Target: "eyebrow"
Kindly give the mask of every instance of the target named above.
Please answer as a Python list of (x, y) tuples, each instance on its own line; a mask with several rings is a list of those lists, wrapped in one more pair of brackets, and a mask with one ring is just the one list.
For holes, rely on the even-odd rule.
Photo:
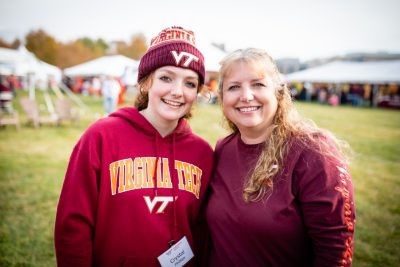
[[(257, 82), (261, 81), (265, 79), (265, 77), (261, 77), (263, 78), (254, 79), (250, 80), (251, 83), (256, 82)], [(242, 82), (238, 81), (231, 81), (226, 84), (239, 84)]]
[[(166, 69), (162, 69), (161, 68), (160, 73), (166, 73), (172, 75), (177, 75), (176, 72)], [(190, 79), (194, 79), (198, 81), (200, 80), (199, 77), (193, 76), (185, 76), (185, 78)]]

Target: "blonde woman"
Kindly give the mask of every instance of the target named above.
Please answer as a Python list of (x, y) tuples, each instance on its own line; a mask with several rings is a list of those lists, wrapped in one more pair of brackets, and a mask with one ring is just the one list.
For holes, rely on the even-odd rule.
[(210, 266), (349, 266), (352, 262), (355, 216), (352, 183), (343, 152), (344, 145), (329, 132), (319, 128), (309, 121), (301, 118), (294, 109), (288, 88), (282, 83), (280, 74), (272, 58), (263, 50), (250, 48), (236, 51), (229, 55), (221, 62), (219, 90), (223, 112), (233, 133), (217, 143), (215, 154), (216, 164), (215, 174), (210, 184), (211, 192), (206, 214), (212, 237), (212, 244), (209, 262)]

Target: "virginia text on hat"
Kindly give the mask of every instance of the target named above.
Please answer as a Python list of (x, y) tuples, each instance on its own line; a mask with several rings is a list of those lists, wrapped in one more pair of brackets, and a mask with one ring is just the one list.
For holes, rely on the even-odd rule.
[(151, 39), (150, 47), (153, 47), (165, 42), (171, 42), (175, 41), (182, 42), (186, 42), (194, 46), (195, 46), (195, 39), (193, 31), (189, 31), (184, 29), (181, 27), (173, 26), (173, 27), (165, 29), (161, 32), (155, 37)]

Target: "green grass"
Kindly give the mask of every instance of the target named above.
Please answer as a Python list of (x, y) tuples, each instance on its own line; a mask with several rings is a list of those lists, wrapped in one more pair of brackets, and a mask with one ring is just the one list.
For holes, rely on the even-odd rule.
[(303, 104), (298, 106), (303, 114), (313, 119), (321, 126), (329, 129), (341, 138), (348, 141), (355, 153), (354, 158), (350, 166), (355, 190), (355, 199), (357, 214), (354, 266), (398, 266), (400, 259), (400, 115), (399, 111), (370, 109), (360, 109), (349, 107), (334, 108), (324, 106)]
[[(47, 126), (37, 129), (25, 125), (18, 133), (12, 126), (0, 130), (0, 266), (55, 266), (53, 242), (53, 233), (56, 207), (65, 171), (72, 148), (84, 130), (102, 112), (101, 99), (83, 98), (93, 112), (82, 116), (79, 126), (65, 123), (59, 127)], [(357, 217), (355, 244), (354, 266), (398, 266), (400, 259), (400, 114), (396, 111), (345, 107), (331, 107), (312, 104), (297, 103), (298, 108), (302, 114), (312, 119), (320, 126), (328, 129), (349, 142), (355, 153), (351, 168), (355, 190)], [(221, 113), (218, 106), (197, 106), (191, 124), (194, 131), (209, 141), (212, 146), (227, 133), (222, 127)]]

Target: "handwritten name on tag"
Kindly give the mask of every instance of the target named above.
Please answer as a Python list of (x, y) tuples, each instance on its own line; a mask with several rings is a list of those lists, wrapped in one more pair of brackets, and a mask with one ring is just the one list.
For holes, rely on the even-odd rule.
[(185, 236), (169, 249), (159, 256), (158, 259), (162, 267), (181, 267), (189, 261), (190, 259), (194, 257), (193, 251), (192, 250), (187, 240), (186, 236)]

